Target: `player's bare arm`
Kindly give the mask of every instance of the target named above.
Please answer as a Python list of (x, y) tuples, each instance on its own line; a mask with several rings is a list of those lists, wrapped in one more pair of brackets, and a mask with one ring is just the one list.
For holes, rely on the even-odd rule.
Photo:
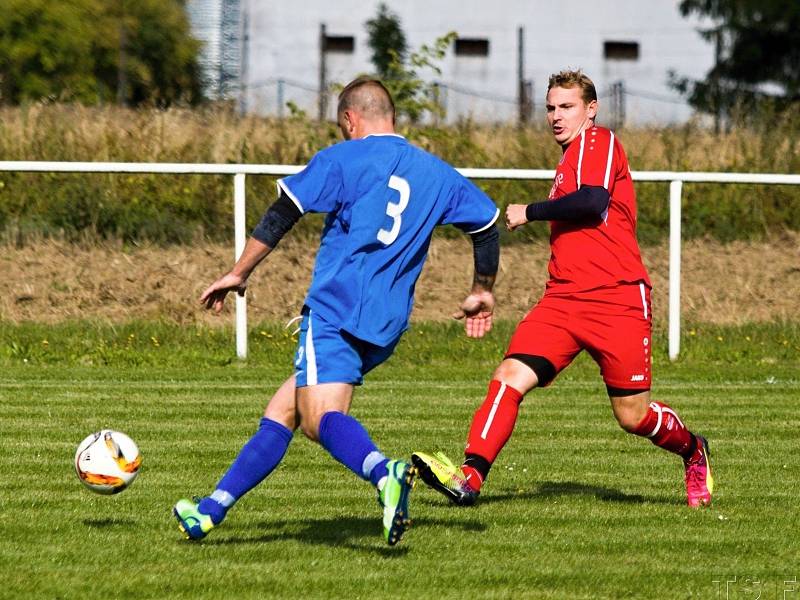
[(234, 291), (242, 295), (246, 287), (246, 282), (252, 272), (256, 267), (277, 245), (283, 237), (294, 225), (303, 214), (282, 188), (281, 193), (276, 201), (266, 212), (247, 243), (242, 254), (230, 272), (220, 278), (205, 290), (201, 296), (200, 301), (208, 309), (212, 309), (218, 313), (222, 310), (225, 298), (229, 292)]
[(488, 229), (470, 235), (473, 243), (474, 264), (474, 274), (471, 292), (453, 315), (454, 319), (465, 319), (465, 332), (468, 337), (480, 338), (490, 331), (492, 327), (495, 299), (492, 292), (499, 263), (499, 235), (496, 227), (493, 223)]
[(255, 268), (271, 251), (271, 247), (254, 238), (250, 237), (241, 256), (229, 273), (225, 274), (209, 286), (200, 297), (200, 302), (207, 309), (213, 310), (217, 313), (221, 312), (225, 298), (229, 292), (235, 292), (242, 295), (246, 288), (246, 283), (249, 276)]

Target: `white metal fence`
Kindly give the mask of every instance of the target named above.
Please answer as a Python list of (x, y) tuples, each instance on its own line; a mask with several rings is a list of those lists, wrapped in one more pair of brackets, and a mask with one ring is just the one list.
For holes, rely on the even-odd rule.
[[(245, 216), (245, 179), (247, 175), (260, 175), (281, 176), (293, 174), (301, 170), (304, 166), (288, 165), (219, 164), (189, 163), (131, 163), (85, 162), (9, 161), (0, 161), (0, 171), (83, 173), (123, 173), (232, 175), (234, 180), (234, 211), (235, 259), (240, 256), (246, 241)], [(678, 358), (680, 347), (681, 220), (681, 199), (683, 183), (722, 183), (800, 185), (800, 175), (697, 172), (640, 171), (631, 173), (636, 182), (669, 182), (669, 208), (670, 212), (669, 255), (668, 353), (671, 360)], [(551, 180), (555, 174), (553, 170), (459, 168), (461, 174), (472, 179), (527, 180)], [(241, 358), (247, 357), (247, 306), (245, 297), (236, 296), (236, 353)]]

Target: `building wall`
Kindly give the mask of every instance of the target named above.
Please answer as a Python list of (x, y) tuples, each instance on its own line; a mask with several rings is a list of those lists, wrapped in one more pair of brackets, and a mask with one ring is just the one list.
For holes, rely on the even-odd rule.
[(211, 100), (233, 96), (238, 96), (243, 64), (242, 50), (245, 38), (243, 34), (242, 9), (240, 0), (187, 0), (187, 10), (193, 34), (203, 44), (201, 52), (200, 63), (205, 83), (205, 93)]
[[(399, 16), (411, 50), (453, 30), (462, 38), (486, 39), (489, 43), (488, 56), (456, 56), (452, 49), (441, 63), (442, 74), (427, 73), (424, 78), (441, 82), (449, 120), (468, 117), (481, 121), (508, 121), (517, 117), (517, 27), (524, 27), (524, 77), (533, 81), (534, 118), (542, 118), (548, 74), (567, 67), (581, 67), (596, 82), (601, 103), (601, 113), (613, 109), (609, 88), (616, 81), (623, 81), (626, 124), (682, 122), (689, 118), (692, 111), (667, 84), (669, 70), (700, 79), (713, 64), (713, 48), (698, 35), (699, 21), (680, 17), (677, 0), (562, 0), (556, 4), (539, 0), (386, 0), (386, 4)], [(247, 24), (242, 99), (244, 108), (265, 114), (285, 114), (287, 100), (312, 115), (317, 115), (320, 61), (319, 40), (320, 23), (325, 23), (328, 36), (354, 36), (353, 53), (327, 53), (327, 81), (345, 83), (359, 74), (372, 71), (364, 22), (375, 15), (380, 0), (306, 0), (300, 3), (240, 0)], [(639, 45), (637, 60), (606, 58), (603, 45), (608, 41)], [(330, 99), (328, 117), (333, 117), (335, 98)]]

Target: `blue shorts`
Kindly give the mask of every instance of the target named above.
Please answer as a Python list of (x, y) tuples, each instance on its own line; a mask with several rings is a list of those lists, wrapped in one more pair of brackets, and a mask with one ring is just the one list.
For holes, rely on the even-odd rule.
[(346, 383), (356, 385), (362, 385), (364, 375), (389, 358), (398, 342), (399, 337), (386, 346), (377, 346), (359, 339), (331, 324), (307, 307), (303, 307), (300, 329), (300, 336), (295, 356), (295, 367), (296, 387), (302, 387), (325, 383)]

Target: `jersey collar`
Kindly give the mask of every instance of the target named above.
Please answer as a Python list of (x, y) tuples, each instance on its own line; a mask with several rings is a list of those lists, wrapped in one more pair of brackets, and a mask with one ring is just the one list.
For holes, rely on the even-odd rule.
[(369, 134), (365, 136), (361, 139), (365, 139), (369, 137), (396, 137), (401, 139), (405, 139), (405, 137), (399, 134), (395, 133), (376, 133), (372, 134)]

